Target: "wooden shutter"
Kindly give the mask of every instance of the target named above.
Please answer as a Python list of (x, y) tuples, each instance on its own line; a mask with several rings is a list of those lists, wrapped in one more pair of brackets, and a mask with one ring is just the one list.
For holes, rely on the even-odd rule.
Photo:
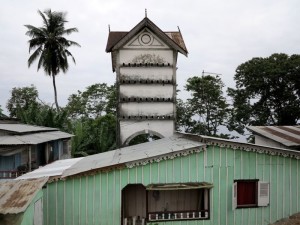
[(234, 211), (237, 207), (237, 182), (234, 182), (232, 188), (232, 208)]
[(269, 204), (270, 187), (269, 183), (267, 182), (263, 182), (259, 181), (258, 184), (258, 206), (268, 206)]
[(39, 200), (35, 202), (34, 207), (34, 225), (43, 225), (43, 206), (42, 199), (39, 199)]

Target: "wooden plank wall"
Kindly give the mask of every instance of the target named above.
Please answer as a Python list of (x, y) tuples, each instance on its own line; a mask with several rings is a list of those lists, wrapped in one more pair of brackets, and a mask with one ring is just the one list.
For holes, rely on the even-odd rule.
[[(219, 146), (211, 146), (202, 152), (132, 168), (112, 171), (89, 176), (84, 176), (77, 178), (71, 178), (61, 181), (50, 183), (44, 191), (44, 225), (121, 225), (121, 190), (128, 184), (139, 184), (189, 182), (199, 182), (203, 181), (210, 182), (214, 185), (210, 193), (210, 220), (202, 220), (153, 223), (155, 224), (178, 225), (266, 225), (287, 216), (299, 211), (299, 191), (300, 185), (299, 172), (299, 160), (281, 156), (277, 156), (218, 147)], [(248, 208), (232, 210), (232, 187), (234, 179), (257, 179), (270, 182), (270, 203), (269, 207)]]

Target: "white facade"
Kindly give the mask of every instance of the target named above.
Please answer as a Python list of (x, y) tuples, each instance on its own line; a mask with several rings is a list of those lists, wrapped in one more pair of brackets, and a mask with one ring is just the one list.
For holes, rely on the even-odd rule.
[[(117, 78), (118, 98), (118, 105), (117, 109), (118, 115), (118, 142), (119, 146), (127, 145), (134, 137), (144, 133), (150, 133), (160, 137), (167, 137), (172, 136), (175, 130), (176, 100), (176, 69), (178, 51), (178, 47), (174, 41), (168, 35), (163, 32), (146, 17), (134, 28), (120, 39), (112, 48), (107, 51), (112, 53), (113, 70), (116, 71)], [(112, 40), (108, 39), (108, 43)]]

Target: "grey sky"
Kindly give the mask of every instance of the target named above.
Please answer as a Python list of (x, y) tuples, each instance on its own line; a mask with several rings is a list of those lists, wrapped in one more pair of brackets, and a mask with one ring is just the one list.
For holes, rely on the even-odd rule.
[[(54, 11), (66, 11), (69, 22), (66, 27), (77, 27), (79, 32), (67, 37), (81, 44), (81, 48), (70, 48), (77, 61), (76, 65), (70, 63), (70, 68), (67, 74), (61, 74), (57, 76), (58, 99), (61, 106), (65, 106), (69, 95), (83, 89), (89, 85), (100, 82), (114, 84), (115, 76), (111, 69), (111, 57), (105, 50), (108, 33), (108, 23), (113, 31), (128, 31), (145, 17), (144, 9), (148, 8), (148, 17), (164, 31), (174, 31), (179, 25), (189, 52), (188, 58), (181, 55), (178, 60), (177, 81), (181, 90), (189, 76), (200, 75), (203, 70), (222, 74), (222, 79), (227, 86), (234, 87), (233, 77), (236, 67), (240, 64), (254, 57), (265, 57), (275, 53), (300, 54), (300, 1), (296, 0), (238, 0), (216, 1), (163, 0), (165, 1), (151, 0), (144, 1), (138, 0), (130, 1), (112, 0), (106, 1), (84, 0), (42, 0), (2, 0), (0, 10), (0, 77), (0, 104), (4, 110), (12, 88), (27, 86), (33, 84), (37, 87), (41, 99), (50, 104), (54, 103), (52, 81), (42, 70), (37, 72), (35, 63), (29, 70), (27, 66), (27, 60), (29, 56), (25, 24), (41, 26), (41, 18), (37, 13), (37, 9), (44, 10), (50, 8)], [(180, 93), (183, 98), (186, 94)]]

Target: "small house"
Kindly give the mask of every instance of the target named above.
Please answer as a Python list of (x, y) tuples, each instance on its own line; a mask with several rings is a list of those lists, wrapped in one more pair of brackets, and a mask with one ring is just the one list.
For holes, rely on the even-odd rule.
[(71, 154), (70, 145), (70, 140), (73, 135), (60, 131), (56, 128), (42, 127), (16, 123), (0, 123), (0, 179), (9, 179), (17, 177), (22, 174), (59, 159), (70, 158)]

